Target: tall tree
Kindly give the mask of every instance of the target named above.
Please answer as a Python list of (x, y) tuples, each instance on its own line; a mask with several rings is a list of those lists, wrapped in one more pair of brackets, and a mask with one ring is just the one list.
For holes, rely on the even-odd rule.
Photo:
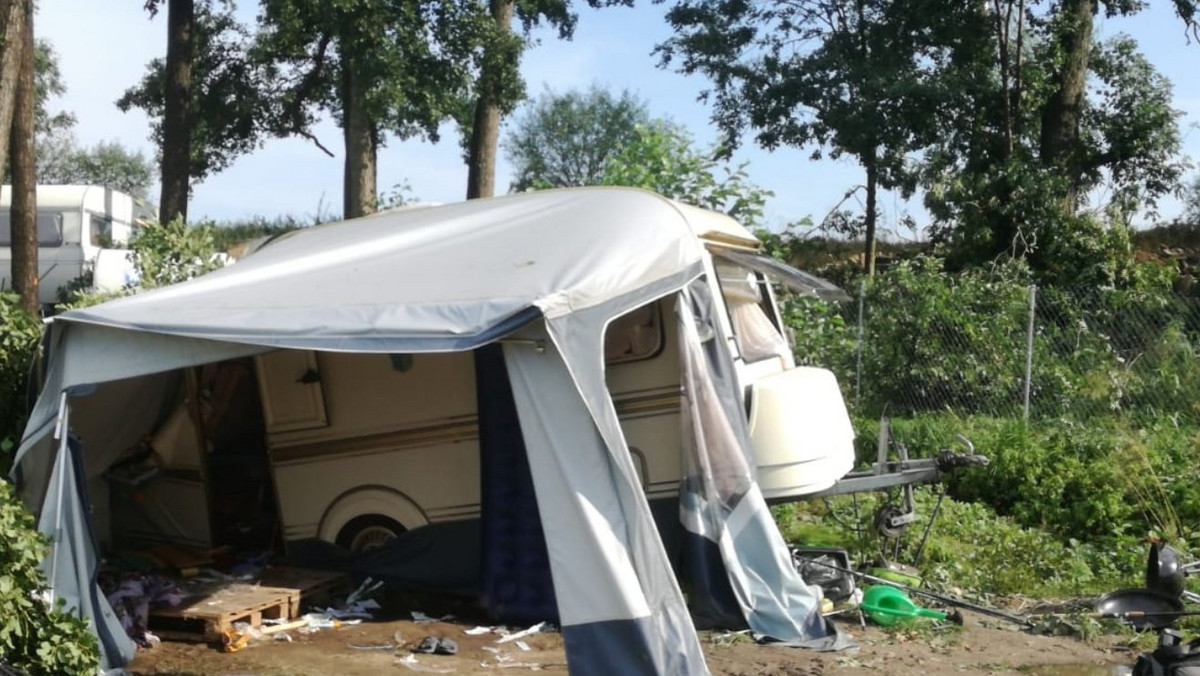
[(31, 316), (38, 316), (39, 303), (38, 244), (36, 196), (35, 113), (35, 47), (33, 33), (33, 0), (19, 0), (25, 4), (23, 25), (20, 34), (14, 38), (20, 40), (20, 55), (9, 148), (12, 170), (12, 197), (10, 215), (13, 288), (20, 296), (22, 309)]
[[(478, 77), (475, 87), (474, 113), (469, 125), (465, 125), (464, 134), (467, 147), (468, 180), (467, 199), (494, 195), (494, 180), (501, 117), (509, 113), (524, 94), (524, 85), (519, 72), (520, 58), (529, 41), (529, 30), (544, 22), (557, 28), (560, 39), (570, 39), (578, 17), (571, 11), (571, 0), (487, 0), (492, 21), (489, 33), (478, 53)], [(588, 0), (587, 4), (593, 7), (620, 5), (631, 6), (633, 0)], [(524, 27), (524, 37), (516, 35), (513, 28), (514, 16)]]
[[(257, 148), (274, 129), (275, 121), (269, 93), (270, 85), (265, 69), (251, 59), (250, 50), (252, 40), (248, 30), (236, 18), (230, 6), (203, 2), (196, 5), (193, 27), (193, 56), (191, 62), (191, 104), (187, 176), (189, 183), (194, 184), (225, 168), (236, 158)], [(141, 82), (125, 91), (116, 104), (121, 109), (142, 108), (152, 121), (151, 138), (161, 150), (166, 144), (165, 112), (168, 70), (164, 58), (150, 61)]]
[(9, 156), (9, 145), (23, 46), (24, 25), (29, 17), (28, 9), (29, 3), (24, 0), (0, 0), (0, 176), (6, 175), (6, 166)]
[(468, 150), (468, 178), (467, 199), (493, 196), (495, 191), (495, 174), (500, 122), (503, 109), (515, 99), (514, 84), (519, 92), (521, 82), (513, 82), (522, 47), (521, 41), (511, 31), (515, 10), (515, 0), (489, 0), (490, 14), (495, 25), (491, 39), (483, 46), (479, 77), (476, 86), (476, 98)]
[(536, 188), (598, 185), (603, 181), (609, 161), (626, 146), (638, 138), (638, 128), (651, 122), (648, 105), (626, 90), (616, 97), (606, 89), (594, 85), (586, 91), (573, 90), (563, 93), (546, 92), (528, 105), (526, 111), (519, 116), (504, 142), (506, 154), (514, 169), (513, 190), (521, 191)]
[(947, 59), (946, 27), (957, 13), (970, 12), (971, 4), (928, 0), (778, 0), (763, 2), (679, 0), (666, 16), (677, 34), (658, 48), (665, 65), (676, 65), (682, 72), (706, 75), (712, 83), (713, 119), (732, 141), (749, 129), (760, 146), (770, 149), (783, 145), (815, 148), (815, 157), (827, 150), (833, 158), (848, 153), (864, 167), (866, 191), (864, 269), (869, 275), (874, 269), (878, 189), (899, 189), (909, 194), (916, 185), (910, 155), (925, 148), (936, 136), (935, 112), (939, 105), (938, 67)]
[[(988, 37), (960, 50), (958, 82), (970, 81), (940, 116), (938, 141), (926, 154), (926, 203), (935, 219), (935, 236), (949, 243), (958, 262), (987, 260), (1001, 254), (1031, 256), (1037, 270), (1062, 269), (1055, 257), (1082, 260), (1105, 255), (1094, 249), (1107, 225), (1078, 211), (1084, 198), (1102, 185), (1108, 185), (1110, 224), (1120, 225), (1139, 209), (1153, 207), (1158, 197), (1172, 190), (1181, 174), (1177, 113), (1172, 106), (1170, 85), (1139, 52), (1135, 43), (1122, 35), (1097, 44), (1091, 26), (1100, 7), (1112, 17), (1140, 10), (1142, 3), (1115, 0), (1099, 4), (1090, 0), (1063, 0), (1053, 3), (1034, 0), (993, 0), (988, 10), (976, 17), (975, 35), (982, 35), (985, 23), (994, 26)], [(1175, 9), (1187, 21), (1190, 0), (1179, 0)], [(1000, 73), (998, 78), (984, 76), (989, 70)]]
[(345, 149), (343, 214), (350, 219), (376, 210), (376, 153), (390, 134), (400, 138), (423, 137), (437, 141), (439, 124), (464, 109), (473, 80), (473, 60), (494, 23), (477, 1), (463, 0), (440, 2), (397, 2), (393, 0), (264, 0), (261, 11), (255, 56), (270, 69), (278, 105), (277, 132), (316, 140), (310, 129), (323, 113), (332, 114), (342, 129)]
[[(162, 71), (161, 98), (161, 121), (156, 131), (159, 138), (161, 189), (159, 203), (160, 219), (167, 223), (179, 217), (186, 221), (190, 186), (193, 85), (192, 80), (197, 8), (195, 0), (144, 0), (144, 7), (153, 19), (157, 15), (161, 5), (165, 4), (167, 9), (167, 41), (166, 56)], [(128, 92), (117, 105), (126, 111), (131, 104), (123, 102), (132, 95)]]
[[(165, 68), (164, 104), (162, 121), (160, 220), (170, 222), (177, 218), (186, 221), (188, 199), (190, 190), (189, 163), (191, 149), (192, 63), (194, 52), (195, 0), (167, 0), (167, 46)], [(153, 10), (160, 0), (147, 0), (147, 9)]]

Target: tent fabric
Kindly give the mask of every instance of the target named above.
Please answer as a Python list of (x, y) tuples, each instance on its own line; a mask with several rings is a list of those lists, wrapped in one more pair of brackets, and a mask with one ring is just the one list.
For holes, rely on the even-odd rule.
[(540, 519), (528, 456), (501, 345), (491, 344), (475, 350), (474, 357), (479, 434), (481, 551), (479, 584), (482, 604), (494, 618), (507, 622), (559, 621), (554, 593), (544, 530)]
[[(590, 396), (589, 381), (597, 376), (603, 381), (602, 352), (595, 352), (582, 364), (576, 364), (586, 375), (568, 372), (569, 352), (563, 350), (551, 322), (549, 334), (527, 330), (519, 335), (544, 346), (542, 352), (522, 344), (505, 344), (505, 355), (526, 443), (540, 513), (545, 528), (552, 575), (570, 672), (576, 676), (594, 674), (660, 675), (708, 673), (694, 628), (673, 575), (623, 438), (614, 446), (602, 430), (618, 423), (610, 398)], [(584, 351), (601, 348), (603, 323), (597, 329), (587, 347), (574, 342), (570, 347)]]
[[(806, 584), (792, 564), (788, 551), (753, 476), (754, 465), (748, 428), (732, 384), (733, 364), (726, 343), (718, 338), (711, 319), (716, 306), (707, 286), (697, 282), (681, 290), (677, 306), (684, 399), (683, 407), (684, 479), (681, 489), (681, 519), (686, 530), (715, 544), (722, 560), (693, 561), (692, 566), (707, 570), (706, 575), (692, 578), (694, 583), (721, 579), (712, 569), (723, 565), (735, 599), (748, 626), (758, 638), (825, 650), (839, 649), (851, 646), (820, 613), (820, 589)], [(696, 595), (719, 599), (726, 595), (723, 584), (710, 591), (699, 588)], [(729, 608), (713, 607), (710, 613), (731, 612)]]
[(98, 549), (89, 517), (86, 483), (83, 476), (82, 459), (78, 443), (64, 433), (59, 443), (46, 502), (39, 515), (38, 530), (49, 536), (53, 545), (42, 567), (55, 599), (63, 599), (67, 610), (90, 622), (98, 638), (103, 666), (118, 666), (127, 663), (136, 654), (136, 646), (127, 635), (98, 585), (99, 565), (97, 556)]

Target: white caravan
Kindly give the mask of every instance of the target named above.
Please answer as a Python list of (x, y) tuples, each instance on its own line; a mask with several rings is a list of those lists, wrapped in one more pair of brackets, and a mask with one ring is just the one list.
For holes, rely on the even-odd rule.
[[(380, 354), (282, 349), (198, 371), (194, 387), (209, 426), (220, 420), (264, 438), (284, 541), (315, 537), (360, 550), (425, 524), (479, 518), (481, 498), (476, 371), (472, 352)], [(710, 290), (725, 310), (715, 322), (732, 352), (757, 459), (757, 477), (764, 496), (773, 501), (795, 499), (831, 488), (854, 465), (853, 432), (836, 379), (828, 370), (795, 366), (772, 287), (780, 282), (806, 293), (829, 297), (845, 296), (839, 289), (758, 253), (759, 239), (732, 220), (707, 214), (694, 220), (693, 235), (706, 251)], [(605, 338), (606, 377), (638, 474), (649, 500), (667, 515), (676, 512), (680, 480), (681, 378), (674, 296), (669, 296), (636, 309), (609, 324)], [(114, 517), (123, 533), (150, 536), (167, 522), (175, 539), (209, 545), (209, 513), (192, 507), (206, 495), (199, 446), (213, 444), (190, 423), (197, 414), (181, 404), (150, 439), (168, 478), (149, 484), (150, 502), (165, 518)], [(248, 385), (258, 399), (249, 406), (226, 403)], [(470, 233), (459, 233), (466, 247)]]
[[(135, 215), (134, 199), (129, 195), (99, 186), (63, 185), (39, 185), (37, 189), (38, 266), (40, 282), (39, 301), (45, 305), (54, 304), (59, 289), (77, 279), (90, 274), (92, 282), (91, 288), (98, 291), (113, 291), (121, 289), (134, 281), (132, 264), (129, 259), (127, 246), (133, 234)], [(0, 188), (0, 289), (11, 289), (11, 187), (4, 186)]]

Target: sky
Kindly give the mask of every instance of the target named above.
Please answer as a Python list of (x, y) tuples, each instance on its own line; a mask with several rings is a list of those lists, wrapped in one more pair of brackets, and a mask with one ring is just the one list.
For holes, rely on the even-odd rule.
[[(34, 29), (38, 37), (49, 41), (57, 53), (67, 93), (51, 106), (77, 115), (76, 140), (85, 145), (114, 140), (154, 157), (147, 118), (140, 111), (120, 112), (113, 101), (142, 78), (146, 63), (166, 52), (165, 13), (150, 21), (138, 0), (40, 0)], [(669, 118), (686, 127), (702, 148), (712, 144), (717, 136), (709, 120), (711, 110), (698, 99), (708, 83), (700, 76), (687, 76), (660, 68), (652, 50), (671, 34), (663, 16), (667, 6), (639, 0), (636, 7), (593, 10), (578, 2), (580, 16), (573, 41), (563, 43), (551, 31), (537, 32), (538, 44), (526, 52), (521, 67), (530, 95), (586, 88), (594, 84), (616, 91), (629, 90), (645, 101), (653, 116)], [(314, 129), (317, 137), (338, 156), (331, 159), (306, 139), (271, 139), (263, 148), (236, 161), (231, 167), (194, 187), (189, 218), (223, 221), (290, 216), (302, 220), (341, 213), (342, 152), (340, 131), (327, 120)], [(863, 182), (862, 170), (850, 159), (812, 161), (810, 149), (784, 149), (768, 152), (746, 144), (733, 159), (747, 162), (751, 180), (774, 193), (765, 210), (768, 227), (778, 230), (809, 215), (818, 221), (839, 203), (847, 191)], [(1122, 32), (1136, 38), (1148, 58), (1173, 84), (1186, 156), (1200, 159), (1200, 44), (1190, 43), (1167, 0), (1150, 0), (1150, 8), (1135, 17), (1099, 21), (1097, 32), (1102, 39)], [(385, 194), (392, 186), (408, 183), (413, 197), (426, 202), (451, 203), (465, 197), (467, 172), (454, 128), (445, 126), (440, 144), (390, 141), (378, 156), (378, 187)], [(921, 224), (927, 220), (918, 198), (908, 202), (890, 193), (879, 199), (886, 227), (909, 214)], [(496, 191), (505, 192), (511, 181), (511, 169), (501, 150)], [(1163, 217), (1170, 218), (1182, 210), (1178, 200), (1168, 199), (1159, 207)], [(239, 12), (251, 18), (256, 3), (241, 2)]]

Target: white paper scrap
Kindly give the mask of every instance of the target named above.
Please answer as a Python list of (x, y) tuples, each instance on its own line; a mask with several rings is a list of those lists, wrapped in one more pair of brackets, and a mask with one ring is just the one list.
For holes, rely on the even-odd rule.
[(497, 643), (505, 643), (527, 637), (528, 636), (539, 633), (543, 630), (546, 625), (546, 622), (541, 622), (519, 632), (506, 635), (498, 640)]

